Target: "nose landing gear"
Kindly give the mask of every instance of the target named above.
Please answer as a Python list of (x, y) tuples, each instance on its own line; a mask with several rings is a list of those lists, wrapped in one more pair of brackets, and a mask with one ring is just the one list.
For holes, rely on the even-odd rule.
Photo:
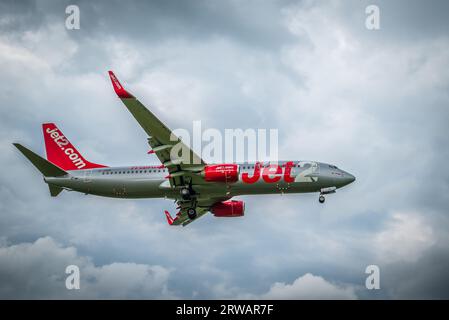
[(327, 194), (335, 193), (336, 192), (336, 188), (335, 186), (333, 187), (322, 188), (320, 191), (320, 194), (319, 199), (318, 199), (320, 203), (324, 203), (325, 202), (325, 198), (324, 195)]
[(324, 203), (325, 201), (325, 197), (322, 195), (320, 195), (318, 200), (319, 200), (320, 203)]

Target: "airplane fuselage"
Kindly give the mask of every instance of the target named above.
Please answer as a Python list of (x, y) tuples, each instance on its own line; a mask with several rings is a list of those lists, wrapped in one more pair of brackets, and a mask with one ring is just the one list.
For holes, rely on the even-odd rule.
[[(327, 188), (340, 188), (354, 181), (354, 176), (332, 165), (310, 161), (283, 161), (275, 163), (266, 162), (262, 164), (250, 163), (239, 163), (239, 180), (233, 183), (213, 182), (196, 186), (197, 197), (201, 198), (202, 189), (207, 190), (207, 197), (228, 195), (229, 197), (241, 195), (272, 194), (317, 192)], [(131, 167), (110, 167), (94, 169), (68, 171), (68, 175), (61, 177), (45, 177), (46, 182), (66, 189), (94, 195), (118, 198), (169, 198), (176, 199), (180, 197), (178, 188), (172, 188), (168, 180), (168, 170), (161, 166), (133, 166)]]

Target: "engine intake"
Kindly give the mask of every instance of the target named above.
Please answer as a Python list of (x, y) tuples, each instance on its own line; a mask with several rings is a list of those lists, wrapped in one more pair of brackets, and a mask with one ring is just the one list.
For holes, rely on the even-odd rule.
[(244, 202), (242, 201), (231, 200), (227, 201), (221, 202), (215, 204), (212, 206), (210, 211), (214, 214), (215, 217), (240, 217), (244, 215), (245, 207)]
[(206, 181), (211, 182), (216, 182), (233, 183), (238, 181), (239, 175), (239, 166), (236, 164), (219, 164), (215, 165), (207, 165), (204, 169), (202, 173)]

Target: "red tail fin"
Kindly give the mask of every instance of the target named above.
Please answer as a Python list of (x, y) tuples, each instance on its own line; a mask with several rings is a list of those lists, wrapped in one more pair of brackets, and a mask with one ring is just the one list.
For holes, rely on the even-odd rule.
[(86, 160), (57, 127), (54, 123), (45, 123), (43, 126), (43, 132), (47, 157), (47, 160), (64, 170), (73, 170), (97, 168), (106, 167), (106, 166), (93, 163)]

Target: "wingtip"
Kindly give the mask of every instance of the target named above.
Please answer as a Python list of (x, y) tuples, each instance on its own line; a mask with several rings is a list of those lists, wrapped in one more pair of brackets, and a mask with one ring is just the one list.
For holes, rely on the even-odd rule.
[(112, 70), (109, 70), (108, 73), (113, 86), (114, 90), (119, 98), (124, 99), (130, 98), (134, 98), (134, 96), (128, 92), (126, 91), (117, 78)]
[(165, 213), (168, 224), (171, 225), (173, 224), (174, 220), (171, 216), (169, 212), (166, 210), (163, 212)]

